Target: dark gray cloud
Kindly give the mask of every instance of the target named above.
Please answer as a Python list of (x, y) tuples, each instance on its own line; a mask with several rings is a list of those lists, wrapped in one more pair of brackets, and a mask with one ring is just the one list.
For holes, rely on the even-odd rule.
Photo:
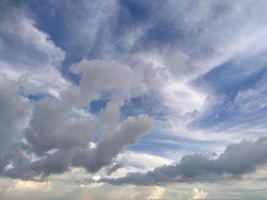
[(184, 156), (181, 160), (179, 164), (167, 165), (162, 166), (155, 169), (144, 174), (138, 173), (131, 173), (122, 178), (105, 180), (106, 181), (113, 184), (126, 184), (149, 185), (172, 182), (186, 182), (197, 181), (204, 182), (209, 181), (220, 180), (224, 175), (228, 175), (232, 178), (239, 177), (244, 174), (255, 171), (257, 167), (267, 162), (267, 137), (262, 137), (255, 141), (244, 140), (237, 144), (232, 144), (228, 145), (224, 152), (216, 159), (210, 159), (208, 156), (199, 154), (189, 155)]
[(10, 152), (16, 145), (17, 142), (21, 141), (22, 137), (21, 133), (24, 127), (29, 116), (29, 113), (31, 109), (31, 105), (22, 97), (17, 94), (18, 86), (16, 82), (5, 79), (5, 77), (0, 74), (0, 139), (0, 174), (3, 169), (7, 163), (7, 158)]
[(153, 122), (147, 115), (142, 115), (137, 118), (130, 117), (126, 120), (123, 123), (117, 130), (112, 133), (105, 134), (97, 146), (97, 148), (90, 151), (82, 151), (78, 152), (74, 158), (74, 164), (76, 165), (85, 167), (88, 171), (95, 172), (99, 170), (103, 166), (111, 164), (112, 159), (118, 155), (123, 149), (125, 147), (128, 145), (134, 144), (138, 139), (151, 130), (153, 126)]
[[(74, 146), (75, 148), (55, 148), (45, 152), (42, 157), (40, 157), (35, 161), (27, 163), (28, 168), (23, 170), (18, 170), (17, 168), (10, 170), (5, 174), (13, 177), (17, 176), (22, 177), (26, 177), (30, 172), (32, 176), (37, 174), (41, 174), (45, 176), (52, 174), (62, 173), (68, 170), (69, 167), (74, 166), (82, 167), (86, 169), (90, 172), (95, 172), (104, 167), (110, 165), (113, 159), (128, 145), (134, 144), (138, 139), (151, 130), (153, 123), (151, 119), (148, 116), (142, 115), (137, 118), (131, 117), (124, 121), (120, 127), (116, 131), (109, 133), (105, 134), (95, 149), (90, 149), (84, 146)], [(39, 144), (36, 146), (41, 147), (41, 145)], [(85, 142), (88, 143), (88, 138)]]
[(31, 167), (34, 171), (39, 172), (46, 176), (52, 173), (53, 174), (61, 173), (66, 172), (71, 162), (72, 157), (72, 153), (68, 151), (58, 150), (57, 151), (50, 154), (32, 163)]
[(29, 127), (26, 129), (25, 134), (27, 139), (33, 147), (36, 153), (42, 153), (54, 149), (70, 149), (74, 147), (85, 147), (90, 140), (90, 136), (95, 132), (94, 122), (89, 115), (85, 115), (77, 117), (70, 107), (54, 99), (45, 99), (45, 100), (37, 102), (34, 107), (32, 118), (30, 122)]
[(107, 175), (111, 175), (112, 173), (117, 171), (119, 169), (125, 166), (126, 166), (126, 159), (124, 158), (115, 162), (109, 167), (106, 168), (106, 171)]

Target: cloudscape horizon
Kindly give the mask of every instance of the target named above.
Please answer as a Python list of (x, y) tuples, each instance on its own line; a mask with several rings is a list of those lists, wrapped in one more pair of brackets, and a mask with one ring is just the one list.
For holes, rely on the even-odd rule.
[(45, 0), (0, 0), (0, 200), (184, 200), (267, 200), (267, 194), (267, 2), (263, 0), (227, 0), (223, 1), (201, 0), (168, 0), (164, 1), (132, 0)]

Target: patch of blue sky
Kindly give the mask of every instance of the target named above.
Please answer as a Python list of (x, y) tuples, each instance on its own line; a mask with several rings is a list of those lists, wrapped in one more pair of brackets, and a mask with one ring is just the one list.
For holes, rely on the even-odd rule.
[(102, 138), (103, 135), (99, 133), (95, 133), (97, 134), (94, 134), (92, 138), (90, 138), (92, 143), (98, 144)]
[(152, 26), (150, 24), (150, 26), (139, 39), (136, 46), (135, 45), (134, 50), (135, 52), (153, 50), (151, 51), (157, 50), (161, 50), (166, 48), (175, 50), (179, 49), (179, 51), (186, 51), (187, 49), (186, 50), (187, 43), (185, 34), (183, 31), (176, 28), (174, 23), (175, 22), (158, 19)]
[(141, 114), (146, 114), (154, 118), (155, 119), (164, 119), (165, 112), (164, 107), (157, 98), (153, 95), (143, 95), (141, 96), (133, 97), (121, 107), (121, 112), (123, 117), (125, 118), (129, 116), (137, 116)]
[[(246, 63), (244, 62), (237, 62), (236, 60), (232, 60), (217, 67), (198, 80), (195, 81), (194, 85), (201, 83), (201, 79), (204, 79), (207, 84), (213, 87), (212, 89), (220, 100), (221, 102), (216, 104), (212, 106), (196, 121), (192, 123), (192, 126), (204, 127), (215, 126), (220, 123), (224, 123), (233, 124), (241, 123), (249, 120), (252, 123), (254, 123), (265, 115), (267, 108), (264, 107), (254, 113), (245, 114), (241, 111), (239, 106), (235, 104), (235, 100), (239, 92), (241, 92), (254, 87), (256, 85), (266, 76), (267, 70), (267, 63), (261, 62), (259, 64), (255, 58)], [(253, 66), (258, 69), (249, 74), (243, 75), (242, 76), (242, 72), (246, 70), (246, 65)]]
[[(239, 91), (247, 89), (256, 84), (266, 75), (267, 71), (267, 61), (266, 63), (261, 65), (259, 70), (258, 70), (253, 73), (246, 76), (242, 76), (241, 72), (246, 70), (246, 67), (243, 65), (247, 65), (247, 63), (236, 63), (235, 61), (232, 61), (225, 63), (217, 67), (208, 73), (203, 77), (200, 79), (204, 79), (208, 84), (212, 86), (212, 89), (218, 93), (226, 94), (228, 97), (228, 99), (233, 99)], [(196, 83), (198, 82), (197, 80)]]
[(190, 126), (192, 129), (197, 128), (215, 128), (218, 130), (228, 129), (229, 128), (236, 125), (246, 123), (246, 124), (250, 124), (251, 126), (261, 124), (262, 120), (266, 120), (267, 112), (267, 107), (265, 107), (258, 111), (254, 113), (246, 113), (248, 114), (243, 113), (237, 108), (230, 110), (225, 109), (223, 106), (218, 106), (215, 108), (211, 108), (211, 111), (210, 111), (202, 116), (197, 120), (191, 123)]
[(25, 93), (23, 86), (20, 86), (18, 89), (18, 94), (29, 100), (31, 103), (36, 102), (42, 100), (46, 98), (53, 98), (53, 96), (51, 94), (44, 92), (29, 93)]
[(101, 97), (102, 98), (100, 98), (96, 100), (91, 101), (90, 104), (89, 108), (91, 113), (96, 114), (97, 114), (103, 110), (110, 101), (110, 99)]
[(222, 104), (216, 105), (211, 107), (200, 117), (196, 120), (191, 123), (190, 126), (192, 129), (207, 128), (226, 129), (230, 127), (235, 125), (244, 123), (249, 124), (252, 126), (254, 125), (261, 124), (262, 120), (266, 120), (267, 112), (267, 107), (264, 107), (257, 111), (252, 113), (245, 113), (236, 105), (225, 100)]
[(164, 156), (169, 151), (176, 151), (198, 152), (207, 153), (207, 150), (209, 146), (213, 146), (215, 145), (220, 146), (225, 145), (220, 141), (204, 141), (192, 139), (185, 137), (174, 135), (163, 134), (158, 132), (152, 132), (152, 133), (143, 137), (139, 142), (134, 145), (130, 146), (128, 149), (133, 151), (149, 153), (161, 156)]
[(63, 75), (71, 80), (73, 79), (75, 83), (76, 76), (75, 78), (69, 71), (69, 67), (75, 63), (77, 63), (84, 58), (90, 57), (90, 55), (85, 55), (88, 51), (88, 47), (85, 43), (86, 38), (80, 38), (77, 34), (75, 29), (68, 20), (71, 16), (67, 17), (65, 16), (71, 14), (67, 8), (63, 9), (59, 9), (53, 5), (50, 1), (45, 1), (39, 2), (31, 1), (27, 3), (27, 7), (31, 10), (31, 14), (36, 23), (35, 24), (37, 28), (43, 31), (48, 34), (50, 38), (55, 44), (58, 47), (65, 51), (65, 59), (63, 62), (61, 70)]
[(53, 97), (49, 94), (45, 93), (35, 93), (33, 94), (28, 94), (26, 97), (31, 103), (36, 102), (49, 97)]
[(116, 94), (120, 94), (120, 90), (114, 89), (110, 89), (106, 90), (102, 90), (99, 98), (95, 99), (90, 102), (89, 101), (88, 107), (84, 108), (88, 111), (93, 114), (97, 115), (106, 108), (107, 104), (112, 100), (112, 97), (118, 95)]
[[(33, 0), (26, 5), (30, 8), (34, 19), (35, 19), (37, 28), (47, 33), (56, 45), (66, 52), (66, 57), (64, 61), (62, 70), (64, 75), (68, 77), (68, 69), (70, 65), (79, 61), (84, 58), (91, 59), (102, 58), (106, 56), (103, 47), (112, 46), (111, 51), (115, 52), (107, 52), (111, 54), (118, 52), (126, 53), (124, 52), (128, 50), (123, 48), (125, 41), (120, 40), (119, 36), (124, 34), (132, 28), (132, 26), (138, 26), (140, 27), (149, 21), (152, 26), (139, 41), (137, 46), (133, 47), (130, 51), (136, 51), (145, 50), (149, 47), (153, 48), (157, 48), (159, 44), (170, 46), (178, 43), (174, 41), (180, 41), (183, 37), (182, 31), (177, 30), (171, 20), (161, 19), (153, 17), (155, 14), (155, 8), (152, 7), (159, 6), (158, 5), (149, 1), (131, 1), (120, 0), (116, 17), (112, 18), (110, 24), (105, 24), (105, 27), (110, 27), (108, 35), (105, 32), (105, 28), (100, 27), (93, 41), (88, 42), (88, 35), (82, 35), (77, 29), (79, 24), (73, 28), (72, 23), (72, 13), (72, 9), (85, 9), (80, 11), (82, 13), (87, 11), (88, 17), (93, 14), (94, 10), (87, 10), (82, 7), (82, 2), (76, 4), (76, 8), (69, 9), (67, 2), (66, 5), (59, 0), (59, 4), (65, 5), (64, 9), (58, 9), (54, 6), (48, 0), (40, 3), (35, 3)], [(85, 26), (85, 21), (80, 21), (80, 26)], [(87, 24), (88, 28), (90, 32), (90, 24)], [(150, 20), (154, 21), (152, 24)]]
[[(119, 9), (118, 20), (117, 18), (118, 24), (119, 26), (126, 27), (144, 23), (151, 19), (149, 5), (152, 2), (150, 2), (146, 0), (120, 0), (119, 2), (120, 4)], [(119, 30), (120, 29), (116, 30), (119, 31)]]

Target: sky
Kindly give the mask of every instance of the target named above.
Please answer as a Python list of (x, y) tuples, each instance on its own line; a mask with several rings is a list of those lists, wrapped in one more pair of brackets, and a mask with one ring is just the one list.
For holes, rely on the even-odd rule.
[(104, 0), (44, 0), (0, 0), (0, 200), (191, 200), (267, 200), (267, 22), (267, 2), (263, 0), (227, 0), (223, 1), (205, 0)]

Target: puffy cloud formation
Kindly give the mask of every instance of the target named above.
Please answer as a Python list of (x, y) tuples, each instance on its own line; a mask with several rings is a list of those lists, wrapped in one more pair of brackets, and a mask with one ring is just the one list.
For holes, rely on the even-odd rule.
[[(83, 167), (92, 172), (96, 172), (102, 167), (107, 165), (123, 150), (125, 146), (133, 144), (141, 137), (152, 129), (153, 124), (152, 119), (145, 115), (141, 115), (136, 118), (130, 117), (121, 124), (119, 123), (120, 117), (120, 112), (119, 110), (130, 94), (130, 90), (133, 84), (129, 80), (133, 74), (130, 68), (115, 62), (101, 61), (87, 61), (83, 60), (77, 66), (73, 66), (73, 72), (81, 75), (80, 86), (74, 86), (62, 91), (60, 95), (61, 99), (48, 98), (34, 103), (33, 116), (28, 126), (25, 131), (27, 141), (32, 145), (34, 152), (42, 157), (38, 160), (32, 163), (32, 170), (39, 171), (45, 174), (65, 172), (71, 165)], [(115, 89), (119, 91), (120, 95), (112, 100), (106, 107), (98, 118), (85, 111), (81, 110), (92, 100), (99, 97), (101, 90)], [(104, 134), (94, 150), (87, 147), (91, 140), (90, 139), (98, 133)]]
[[(133, 144), (145, 134), (151, 131), (153, 124), (152, 119), (144, 115), (122, 119), (120, 109), (127, 100), (138, 93), (142, 93), (142, 80), (136, 77), (132, 69), (128, 66), (112, 60), (84, 60), (70, 67), (70, 72), (79, 78), (79, 84), (71, 83), (64, 79), (59, 70), (66, 53), (54, 44), (49, 35), (37, 28), (34, 20), (30, 18), (22, 11), (9, 8), (5, 10), (5, 2), (2, 11), (3, 9), (0, 31), (1, 44), (0, 53), (1, 84), (0, 89), (0, 119), (0, 135), (6, 139), (1, 141), (0, 171), (1, 175), (12, 177), (31, 178), (40, 174), (47, 175), (55, 173), (63, 173), (72, 166), (84, 167), (91, 172), (96, 172), (104, 166), (109, 165), (126, 146)], [(96, 100), (105, 92), (113, 94), (110, 101), (98, 116), (91, 114), (88, 107), (91, 101)], [(89, 145), (95, 135), (101, 139), (95, 149), (91, 149)], [(39, 99), (39, 94), (44, 95)], [(113, 90), (116, 92), (114, 96)]]
[[(10, 81), (2, 77), (1, 103), (3, 118), (1, 121), (1, 133), (11, 140), (6, 140), (1, 147), (3, 149), (1, 159), (1, 167), (2, 175), (13, 177), (31, 178), (39, 174), (47, 175), (55, 173), (63, 173), (72, 166), (83, 167), (90, 172), (95, 172), (105, 166), (108, 166), (126, 146), (134, 144), (140, 138), (151, 131), (153, 124), (153, 120), (146, 115), (140, 115), (136, 117), (129, 117), (121, 121), (120, 109), (126, 100), (132, 95), (131, 90), (134, 84), (134, 74), (130, 68), (113, 61), (84, 61), (73, 67), (73, 71), (82, 77), (78, 86), (72, 85), (60, 91), (56, 97), (46, 96), (42, 99), (31, 103), (27, 94), (20, 92), (21, 83), (28, 85), (31, 83), (18, 80)], [(112, 99), (98, 116), (92, 115), (87, 110), (88, 103), (95, 99), (99, 98), (103, 90), (111, 90), (113, 89), (117, 90), (119, 94)], [(90, 148), (89, 145), (93, 137), (98, 134), (101, 137), (95, 149)], [(12, 149), (11, 153), (8, 149)]]
[(74, 158), (74, 164), (78, 166), (83, 166), (90, 171), (95, 172), (99, 170), (103, 166), (110, 164), (113, 158), (120, 153), (125, 146), (133, 144), (141, 137), (146, 133), (150, 131), (153, 125), (152, 120), (146, 116), (142, 115), (137, 118), (130, 117), (126, 120), (123, 123), (118, 129), (112, 133), (104, 135), (99, 143), (96, 148), (90, 151), (81, 151), (76, 154)]
[[(112, 160), (128, 145), (134, 144), (138, 139), (151, 130), (153, 123), (151, 119), (148, 116), (142, 115), (137, 118), (133, 118), (131, 117), (127, 119), (123, 123), (118, 129), (111, 133), (106, 133), (100, 141), (96, 148), (90, 149), (89, 148), (76, 146), (70, 150), (65, 150), (59, 149), (53, 152), (48, 154), (42, 158), (38, 160), (33, 162), (31, 167), (35, 171), (43, 173), (44, 175), (48, 175), (52, 173), (61, 173), (67, 170), (69, 166), (74, 166), (83, 167), (90, 172), (96, 172), (103, 167), (112, 164)], [(90, 139), (87, 138), (87, 144)]]
[[(70, 68), (71, 73), (80, 78), (78, 85), (66, 81), (60, 73), (59, 68), (65, 57), (65, 52), (58, 48), (46, 33), (39, 30), (36, 26), (34, 20), (30, 19), (25, 13), (15, 9), (9, 9), (5, 10), (1, 8), (3, 19), (0, 23), (1, 46), (0, 63), (1, 74), (0, 81), (0, 132), (1, 140), (0, 171), (1, 175), (13, 177), (31, 178), (39, 174), (48, 175), (52, 173), (63, 173), (71, 166), (83, 167), (92, 172), (96, 172), (104, 166), (109, 165), (118, 154), (128, 145), (133, 144), (145, 134), (151, 131), (153, 124), (152, 119), (144, 115), (122, 119), (120, 109), (126, 101), (137, 93), (136, 87), (142, 91), (139, 83), (140, 79), (136, 77), (132, 69), (128, 66), (112, 60), (83, 60)], [(98, 116), (92, 115), (88, 109), (91, 101), (96, 100), (104, 93), (112, 93), (113, 89), (117, 94), (111, 96), (111, 100)], [(89, 144), (97, 134), (100, 139), (96, 149), (90, 149)], [(38, 100), (39, 94), (44, 96)]]
[(0, 137), (2, 138), (0, 141), (0, 173), (3, 173), (5, 166), (9, 164), (8, 157), (12, 157), (13, 155), (18, 153), (16, 148), (18, 144), (23, 138), (22, 131), (26, 127), (31, 108), (31, 105), (22, 97), (16, 94), (18, 87), (17, 82), (6, 79), (7, 78), (0, 73)]
[(165, 165), (157, 168), (144, 174), (138, 173), (132, 173), (127, 175), (127, 176), (115, 179), (111, 179), (103, 180), (110, 183), (115, 184), (133, 184), (150, 185), (162, 183), (177, 182), (187, 182), (198, 181), (202, 182), (213, 181), (221, 179), (223, 175), (230, 175), (232, 178), (239, 177), (244, 174), (255, 171), (256, 167), (266, 163), (267, 161), (267, 137), (262, 137), (255, 141), (244, 140), (238, 144), (233, 144), (229, 145), (221, 155), (216, 159), (210, 159), (208, 156), (199, 154), (187, 155), (181, 159), (180, 163), (171, 165)]
[[(70, 182), (80, 183), (84, 178), (83, 188), (92, 189), (80, 199), (162, 199), (170, 189), (158, 186), (150, 187), (120, 185), (124, 183), (146, 185), (155, 185), (186, 182), (218, 181), (224, 178), (235, 178), (254, 171), (267, 162), (266, 133), (266, 93), (266, 54), (267, 48), (266, 1), (262, 0), (211, 1), (179, 0), (153, 1), (131, 0), (104, 1), (96, 0), (82, 0), (75, 2), (61, 0), (29, 1), (2, 0), (0, 6), (0, 176), (24, 179), (14, 184), (3, 199), (12, 199), (11, 192), (28, 190), (37, 193), (41, 190), (45, 190), (46, 185), (25, 179), (61, 178), (65, 176), (72, 176), (62, 188), (67, 197), (53, 197), (57, 199), (74, 199), (64, 190)], [(214, 154), (214, 159), (202, 152), (221, 151), (228, 143), (254, 137), (260, 139), (253, 141), (245, 140), (238, 144), (229, 145), (221, 155)], [(207, 193), (196, 185), (191, 196), (185, 198), (202, 199), (207, 198)], [(181, 163), (169, 164), (182, 155)], [(98, 193), (96, 188), (101, 185), (104, 189)], [(48, 193), (39, 199), (48, 199)], [(111, 188), (116, 188), (115, 192), (107, 192)], [(188, 152), (199, 152), (191, 156)], [(27, 195), (19, 199), (28, 199)], [(140, 194), (138, 188), (143, 188)], [(153, 134), (148, 135), (153, 129)]]
[[(70, 83), (62, 77), (59, 70), (66, 53), (55, 45), (48, 35), (37, 28), (34, 21), (23, 12), (11, 8), (6, 10), (1, 7), (3, 19), (0, 28), (1, 47), (0, 62), (1, 75), (0, 94), (0, 119), (0, 128), (1, 139), (0, 171), (1, 175), (13, 177), (31, 178), (39, 174), (48, 175), (52, 173), (63, 173), (71, 166), (85, 167), (88, 171), (94, 172), (111, 163), (114, 158), (128, 145), (133, 144), (146, 133), (150, 132), (153, 125), (152, 119), (145, 115), (126, 118), (124, 122), (121, 117), (120, 109), (127, 100), (138, 93), (142, 93), (142, 80), (136, 77), (132, 69), (128, 66), (112, 60), (93, 60), (89, 61), (85, 59), (70, 68), (71, 73), (80, 78), (78, 85)], [(98, 116), (92, 115), (88, 109), (91, 101), (96, 100), (105, 92), (112, 93), (114, 89), (117, 93), (111, 96), (111, 100)], [(97, 134), (101, 139), (96, 149), (90, 149), (89, 144)], [(42, 98), (38, 99), (41, 93)]]

